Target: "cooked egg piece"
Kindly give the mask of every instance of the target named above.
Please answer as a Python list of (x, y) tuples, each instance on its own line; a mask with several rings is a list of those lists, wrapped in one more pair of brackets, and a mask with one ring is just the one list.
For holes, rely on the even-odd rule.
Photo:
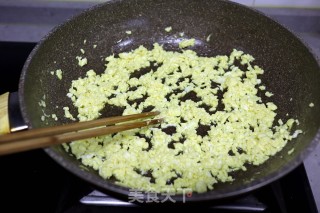
[[(213, 189), (218, 182), (230, 182), (234, 180), (229, 172), (246, 171), (245, 164), (260, 165), (281, 150), (287, 142), (301, 134), (303, 130), (297, 130), (290, 134), (293, 124), (299, 122), (293, 118), (279, 119), (277, 125), (273, 126), (276, 115), (277, 105), (272, 102), (263, 103), (261, 98), (257, 96), (259, 90), (265, 90), (265, 86), (256, 86), (262, 83), (259, 77), (265, 72), (257, 65), (253, 66), (254, 57), (236, 49), (228, 55), (220, 55), (213, 57), (202, 57), (192, 50), (185, 50), (181, 52), (165, 51), (161, 45), (154, 44), (153, 49), (149, 50), (142, 46), (129, 52), (120, 53), (118, 58), (113, 55), (106, 57), (107, 64), (104, 73), (98, 74), (93, 70), (89, 70), (86, 76), (73, 81), (67, 95), (71, 100), (78, 111), (77, 118), (81, 121), (90, 120), (98, 118), (102, 109), (107, 105), (124, 109), (123, 114), (139, 113), (152, 106), (154, 110), (160, 111), (164, 121), (160, 127), (155, 126), (121, 132), (114, 135), (101, 136), (69, 143), (68, 149), (85, 165), (89, 166), (98, 171), (103, 178), (115, 177), (119, 185), (142, 190), (152, 189), (158, 193), (168, 189), (178, 193), (184, 188), (200, 193)], [(179, 43), (179, 47), (184, 48), (195, 44), (195, 39), (186, 39)], [(248, 65), (248, 70), (242, 70), (234, 65), (235, 60)], [(65, 117), (75, 120), (71, 114), (68, 107), (64, 107)], [(135, 72), (141, 69), (147, 70), (144, 74), (134, 77)], [(155, 68), (150, 68), (152, 63)]]

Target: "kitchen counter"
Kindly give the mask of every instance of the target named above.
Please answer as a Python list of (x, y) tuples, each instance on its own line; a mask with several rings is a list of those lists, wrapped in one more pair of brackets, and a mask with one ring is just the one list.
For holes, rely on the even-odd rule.
[[(60, 3), (44, 2), (38, 4), (14, 3), (0, 1), (0, 41), (29, 42), (37, 42), (52, 29), (56, 26), (87, 8), (92, 6), (96, 3), (81, 2), (69, 3), (58, 2)], [(282, 24), (283, 24), (294, 32), (309, 46), (317, 57), (320, 58), (320, 9), (316, 10), (308, 9), (264, 8), (256, 8)], [(320, 145), (314, 151), (304, 162), (304, 163), (317, 205), (318, 209), (320, 209), (320, 183), (319, 179), (320, 175)]]

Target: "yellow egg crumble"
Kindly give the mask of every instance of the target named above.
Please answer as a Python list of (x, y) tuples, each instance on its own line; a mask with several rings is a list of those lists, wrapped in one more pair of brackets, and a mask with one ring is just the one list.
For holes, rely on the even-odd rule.
[[(213, 189), (215, 183), (233, 181), (230, 172), (241, 170), (246, 170), (245, 163), (260, 165), (283, 148), (293, 137), (290, 133), (290, 129), (296, 121), (292, 119), (276, 122), (278, 125), (273, 126), (277, 106), (271, 102), (264, 103), (257, 95), (259, 88), (264, 89), (259, 78), (264, 72), (260, 67), (252, 65), (254, 57), (239, 50), (234, 50), (229, 56), (201, 57), (191, 50), (183, 50), (182, 53), (166, 51), (158, 44), (154, 44), (153, 50), (149, 50), (142, 46), (130, 52), (120, 53), (118, 57), (113, 55), (106, 58), (107, 65), (104, 73), (97, 75), (94, 70), (89, 70), (84, 78), (74, 80), (68, 94), (78, 111), (77, 117), (81, 121), (96, 119), (106, 104), (124, 108), (123, 115), (139, 113), (151, 107), (161, 112), (160, 117), (164, 118), (164, 122), (159, 126), (147, 127), (99, 137), (69, 143), (71, 152), (85, 165), (95, 168), (104, 179), (115, 178), (118, 184), (132, 188), (144, 190), (153, 190), (159, 192), (169, 189), (176, 192), (182, 188), (189, 188), (198, 193)], [(234, 64), (237, 59), (247, 70), (242, 70)], [(74, 119), (70, 113), (69, 108), (65, 107), (66, 117)], [(148, 69), (142, 74), (136, 75), (140, 69)]]

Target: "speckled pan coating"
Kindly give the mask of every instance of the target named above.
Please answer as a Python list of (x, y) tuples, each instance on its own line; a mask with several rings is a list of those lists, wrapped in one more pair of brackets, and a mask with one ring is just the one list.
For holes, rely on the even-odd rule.
[[(302, 161), (319, 142), (320, 110), (320, 71), (319, 64), (307, 47), (289, 31), (271, 19), (249, 8), (225, 1), (171, 0), (115, 0), (93, 8), (58, 27), (41, 41), (32, 52), (25, 64), (21, 77), (19, 90), (24, 120), (33, 128), (45, 125), (41, 121), (42, 110), (38, 103), (45, 94), (47, 105), (44, 111), (48, 114), (56, 113), (61, 118), (63, 114), (62, 106), (69, 106), (72, 112), (76, 112), (66, 94), (72, 80), (84, 75), (90, 69), (94, 69), (99, 73), (103, 72), (104, 56), (134, 49), (142, 44), (149, 47), (155, 42), (162, 43), (167, 50), (177, 50), (179, 39), (172, 36), (184, 32), (185, 38), (196, 38), (197, 42), (193, 49), (202, 55), (210, 56), (230, 53), (234, 47), (256, 57), (256, 62), (266, 71), (262, 79), (269, 91), (275, 94), (269, 100), (274, 101), (280, 109), (278, 117), (286, 120), (286, 114), (298, 118), (301, 123), (299, 127), (306, 132), (295, 141), (291, 142), (279, 153), (264, 164), (258, 167), (249, 166), (247, 172), (234, 174), (237, 180), (232, 183), (216, 185), (215, 190), (200, 194), (195, 194), (190, 198), (186, 198), (190, 203), (198, 201), (215, 201), (243, 194), (269, 183), (281, 177), (299, 165)], [(60, 164), (68, 170), (91, 183), (97, 188), (123, 199), (128, 199), (128, 189), (116, 185), (110, 181), (106, 181), (99, 177), (96, 172), (89, 168), (80, 167), (80, 163), (63, 150), (61, 146), (46, 149), (47, 153)], [(84, 49), (89, 63), (82, 68), (78, 68), (75, 57), (81, 55), (80, 48)], [(61, 81), (54, 79), (50, 72), (58, 68), (63, 70), (63, 77)], [(52, 121), (48, 125), (55, 125), (70, 121), (66, 120)], [(172, 26), (172, 31), (168, 33), (164, 30), (168, 26)], [(182, 196), (172, 196), (175, 200), (182, 201)], [(295, 151), (290, 156), (286, 153), (294, 147)], [(308, 107), (311, 101), (316, 105), (312, 108)], [(125, 34), (127, 30), (133, 31), (131, 35)], [(209, 43), (205, 39), (211, 34)]]

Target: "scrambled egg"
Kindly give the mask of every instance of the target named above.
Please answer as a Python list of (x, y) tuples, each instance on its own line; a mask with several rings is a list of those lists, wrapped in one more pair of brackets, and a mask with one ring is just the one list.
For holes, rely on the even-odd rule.
[(51, 116), (56, 122), (58, 120), (58, 116), (57, 118), (56, 114), (52, 114)]
[(87, 58), (82, 58), (81, 56), (77, 56), (76, 58), (78, 61), (78, 65), (82, 67), (86, 65), (88, 63)]
[(195, 44), (195, 40), (193, 37), (192, 39), (188, 39), (182, 40), (179, 44), (179, 48), (183, 49), (184, 48), (191, 46), (194, 46)]
[(167, 32), (171, 32), (172, 31), (172, 27), (170, 26), (168, 27), (166, 27), (165, 30)]
[(209, 34), (206, 39), (207, 42), (209, 42), (211, 38), (212, 34)]
[(62, 71), (63, 70), (59, 69), (55, 71), (51, 71), (51, 73), (50, 71), (51, 75), (55, 75), (54, 74), (59, 78), (57, 79), (62, 80)]
[(61, 80), (62, 78), (62, 71), (63, 70), (59, 69), (57, 70), (56, 71), (56, 76), (59, 77), (57, 78)]
[[(199, 57), (195, 51), (185, 50), (181, 53), (166, 51), (159, 44), (154, 44), (153, 50), (149, 50), (142, 46), (130, 52), (120, 53), (118, 58), (113, 55), (106, 58), (107, 65), (104, 73), (99, 75), (93, 70), (88, 71), (86, 77), (74, 80), (68, 94), (74, 105), (78, 110), (77, 118), (81, 121), (96, 119), (106, 104), (125, 108), (123, 115), (139, 113), (151, 106), (156, 110), (160, 111), (164, 121), (160, 127), (147, 127), (89, 139), (71, 142), (68, 148), (84, 164), (97, 170), (102, 177), (107, 179), (112, 177), (116, 179), (118, 184), (128, 187), (144, 190), (153, 190), (159, 192), (169, 190), (177, 192), (182, 188), (190, 188), (194, 191), (201, 193), (213, 189), (216, 183), (234, 181), (229, 172), (240, 170), (246, 170), (245, 163), (260, 165), (278, 152), (293, 138), (303, 131), (298, 130), (291, 136), (290, 131), (296, 120), (292, 119), (285, 121), (279, 120), (277, 125), (273, 126), (277, 107), (273, 102), (262, 103), (261, 98), (257, 96), (258, 89), (265, 90), (259, 78), (265, 71), (258, 66), (253, 66), (254, 57), (236, 49), (229, 56), (223, 55), (212, 57)], [(137, 77), (131, 76), (135, 71), (149, 67), (149, 72)], [(194, 40), (187, 40), (179, 44), (182, 48), (194, 44)], [(66, 118), (75, 119), (70, 113), (68, 107), (64, 107)], [(233, 64), (237, 60), (248, 68), (243, 70)], [(168, 128), (175, 129), (169, 134), (164, 130)], [(139, 103), (133, 101), (141, 98), (145, 99)], [(198, 134), (202, 127), (206, 127), (204, 132)], [(155, 68), (150, 68), (153, 62)], [(266, 93), (267, 98), (272, 93)], [(188, 97), (193, 94), (193, 98)]]

